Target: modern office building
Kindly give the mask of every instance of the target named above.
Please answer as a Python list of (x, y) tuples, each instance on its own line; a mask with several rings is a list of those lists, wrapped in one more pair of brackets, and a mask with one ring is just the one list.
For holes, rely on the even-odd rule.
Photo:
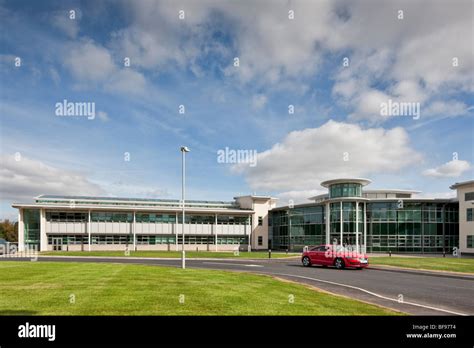
[(459, 246), (461, 253), (470, 253), (474, 254), (474, 180), (453, 184), (450, 189), (456, 189), (457, 193), (457, 199), (459, 203)]
[[(276, 198), (255, 195), (235, 197), (232, 202), (202, 201), (186, 201), (185, 250), (262, 250), (267, 249), (301, 251), (303, 247), (328, 243), (343, 244), (362, 251), (373, 252), (452, 253), (454, 248), (459, 248), (462, 253), (474, 252), (473, 237), (474, 180), (456, 184), (450, 188), (458, 190), (457, 198), (450, 199), (420, 198), (413, 197), (419, 191), (390, 189), (384, 190), (368, 190), (364, 188), (372, 181), (366, 179), (349, 178), (324, 181), (321, 185), (328, 189), (328, 193), (309, 198), (310, 203), (276, 207)], [(19, 209), (19, 249), (34, 247), (43, 250), (180, 250), (182, 242), (182, 228), (181, 201), (174, 200), (116, 198), (43, 195), (35, 198), (35, 202), (30, 204), (16, 203), (12, 206)]]
[[(43, 195), (35, 198), (35, 202), (31, 204), (13, 204), (19, 211), (19, 249), (34, 248), (41, 251), (54, 250), (84, 251), (93, 250), (181, 250), (182, 238), (182, 202), (177, 200), (142, 199), (71, 196), (59, 196)], [(236, 197), (233, 202), (207, 201), (186, 201), (186, 209), (184, 233), (185, 250), (242, 250), (267, 248), (268, 213), (275, 205), (276, 199), (269, 197), (257, 196)]]
[(350, 178), (325, 181), (320, 184), (328, 189), (328, 193), (310, 198), (314, 203), (280, 207), (270, 211), (270, 221), (269, 240), (272, 248), (279, 249), (300, 250), (307, 245), (315, 245), (327, 243), (348, 245), (355, 249), (370, 252), (390, 252), (435, 253), (444, 252), (451, 253), (453, 248), (458, 246), (459, 231), (458, 202), (454, 199), (424, 199), (412, 197), (418, 191), (396, 190), (366, 190), (362, 188), (369, 184), (371, 180)]

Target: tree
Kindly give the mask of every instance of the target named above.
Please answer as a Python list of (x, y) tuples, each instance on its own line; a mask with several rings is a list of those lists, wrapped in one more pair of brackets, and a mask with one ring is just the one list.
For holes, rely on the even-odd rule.
[(7, 219), (5, 220), (0, 222), (0, 238), (2, 238), (10, 242), (17, 242), (18, 240), (18, 222), (14, 223)]

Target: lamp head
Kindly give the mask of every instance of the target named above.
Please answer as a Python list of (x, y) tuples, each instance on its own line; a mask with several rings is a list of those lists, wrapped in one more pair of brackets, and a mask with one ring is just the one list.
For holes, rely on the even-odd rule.
[(180, 152), (190, 152), (190, 149), (188, 147), (184, 146), (182, 146), (180, 150), (182, 151)]

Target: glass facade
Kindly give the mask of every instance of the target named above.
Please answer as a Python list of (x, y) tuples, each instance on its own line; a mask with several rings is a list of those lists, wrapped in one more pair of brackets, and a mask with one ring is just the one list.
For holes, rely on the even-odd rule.
[(329, 192), (330, 198), (349, 197), (361, 197), (362, 195), (362, 185), (358, 183), (343, 183), (339, 184), (334, 184), (329, 187)]
[[(250, 216), (246, 216), (226, 214), (211, 215), (197, 214), (186, 214), (186, 225), (234, 225), (243, 226), (250, 225), (251, 221)], [(185, 234), (185, 244), (236, 245), (248, 243), (248, 236), (243, 234), (233, 235), (226, 235), (232, 233), (227, 230), (226, 234), (218, 235), (217, 240), (214, 234), (200, 235)], [(135, 212), (135, 220), (137, 224), (182, 224), (182, 213), (142, 212)], [(91, 211), (91, 223), (133, 223), (133, 212)], [(88, 223), (88, 212), (75, 212), (47, 210), (46, 215), (46, 220), (51, 223)], [(48, 235), (48, 244), (53, 246), (59, 244), (64, 246), (71, 245), (84, 245), (89, 244), (89, 238), (87, 234), (79, 235), (58, 232)], [(91, 238), (91, 244), (116, 245), (133, 245), (133, 234), (100, 234), (92, 233)], [(161, 245), (182, 243), (182, 235), (178, 234), (178, 242), (175, 235), (148, 235), (136, 234), (136, 245)], [(30, 237), (26, 240), (33, 244), (39, 241), (39, 210), (25, 211), (25, 237), (27, 230)], [(239, 228), (241, 232), (244, 228)]]
[[(127, 235), (91, 235), (91, 245), (133, 245), (133, 235), (129, 234)], [(89, 242), (87, 235), (77, 235), (51, 234), (48, 237), (48, 244), (53, 245), (54, 243), (64, 245), (62, 246), (73, 245), (87, 245)], [(172, 244), (176, 243), (176, 235), (137, 235), (136, 237), (137, 245), (151, 245)], [(232, 235), (219, 235), (217, 238), (217, 245), (229, 245), (248, 244), (248, 236)], [(215, 236), (204, 235), (185, 235), (185, 244), (208, 244), (212, 245), (216, 243), (216, 239)], [(182, 244), (182, 235), (178, 235), (178, 244)]]
[(34, 247), (39, 249), (40, 245), (40, 209), (23, 209), (24, 233), (24, 242), (26, 247)]
[[(341, 244), (341, 206), (342, 208), (342, 244), (356, 245), (356, 202), (336, 202), (334, 203), (330, 203), (330, 243)], [(363, 204), (359, 202), (358, 211), (358, 219), (359, 225), (358, 227), (359, 237), (358, 241), (359, 245), (363, 244), (362, 233), (364, 226), (363, 222), (364, 216)]]
[[(445, 251), (450, 252), (454, 247), (458, 247), (459, 239), (458, 207), (457, 203), (435, 203), (410, 201), (404, 203), (401, 207), (397, 200), (387, 202), (367, 202), (365, 212), (363, 203), (359, 203), (359, 237), (358, 244), (363, 245), (364, 214), (366, 218), (367, 234), (367, 252), (421, 252), (432, 253)], [(300, 252), (304, 246), (312, 246), (325, 243), (325, 207), (322, 203), (311, 206), (277, 209), (270, 212), (270, 225), (269, 238), (273, 249), (289, 249)], [(356, 245), (356, 202), (342, 202), (342, 226), (343, 244)], [(341, 234), (341, 202), (332, 202), (330, 206), (329, 236), (330, 242), (340, 244)]]
[(317, 245), (325, 242), (325, 233), (324, 206), (319, 205), (314, 206), (300, 207), (284, 210), (271, 211), (269, 215), (269, 248), (280, 249), (300, 250), (306, 245)]
[[(49, 222), (88, 222), (88, 212), (83, 212), (46, 211), (46, 220)], [(91, 212), (91, 222), (133, 222), (133, 212)], [(176, 214), (150, 213), (136, 213), (135, 219), (137, 223), (176, 223)], [(217, 224), (222, 225), (246, 225), (250, 224), (250, 216), (217, 215)], [(186, 214), (186, 224), (216, 224), (216, 217), (213, 215), (202, 215)], [(182, 223), (182, 216), (180, 212), (178, 215), (178, 223)]]
[(453, 247), (458, 247), (459, 230), (458, 215), (458, 207), (456, 203), (430, 203), (414, 202), (404, 203), (403, 208), (396, 202), (367, 203), (367, 243), (369, 252), (386, 252), (390, 251), (399, 252), (442, 252), (444, 247), (445, 252), (450, 252)]

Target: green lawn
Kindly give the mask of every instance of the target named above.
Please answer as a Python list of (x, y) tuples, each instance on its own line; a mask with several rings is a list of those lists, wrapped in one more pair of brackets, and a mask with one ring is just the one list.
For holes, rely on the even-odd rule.
[(453, 258), (431, 257), (370, 257), (370, 264), (375, 265), (384, 265), (402, 267), (420, 269), (433, 270), (459, 272), (474, 273), (474, 258)]
[[(123, 264), (75, 263), (49, 262), (6, 262), (0, 262), (0, 273), (2, 277), (0, 284), (0, 315), (394, 315), (401, 314), (380, 307), (310, 289), (302, 285), (280, 281), (267, 276), (244, 273), (206, 270), (168, 268), (155, 266)], [(184, 295), (184, 303), (180, 303), (180, 295)], [(73, 295), (76, 303), (69, 302)]]
[[(116, 257), (118, 256), (122, 257), (126, 256), (137, 257), (175, 258), (181, 258), (181, 251), (130, 251), (127, 256), (124, 251), (90, 251), (92, 252), (84, 251), (54, 251), (52, 252), (42, 252), (41, 255), (79, 256), (112, 256)], [(191, 258), (231, 258), (254, 259), (263, 259), (268, 258), (268, 252), (239, 252), (237, 255), (232, 252), (192, 251), (186, 251), (186, 257)], [(300, 253), (292, 253), (272, 252), (272, 258), (278, 258), (293, 257), (301, 255)]]

